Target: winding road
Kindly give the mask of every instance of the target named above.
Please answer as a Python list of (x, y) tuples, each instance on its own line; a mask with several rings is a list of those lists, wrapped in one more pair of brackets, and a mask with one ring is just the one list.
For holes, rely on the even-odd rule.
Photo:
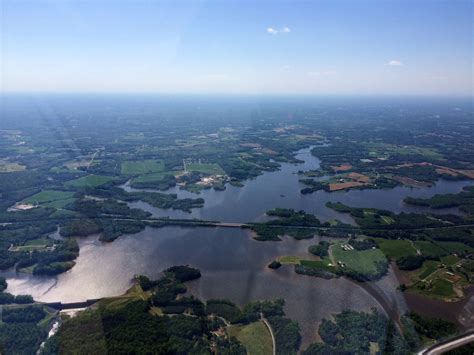
[(435, 355), (442, 354), (446, 352), (474, 342), (474, 329), (464, 334), (448, 340), (441, 342), (419, 352), (419, 355)]
[(276, 340), (272, 329), (270, 324), (269, 323), (263, 315), (264, 314), (260, 313), (261, 320), (263, 321), (270, 333), (272, 339), (273, 355), (276, 355)]

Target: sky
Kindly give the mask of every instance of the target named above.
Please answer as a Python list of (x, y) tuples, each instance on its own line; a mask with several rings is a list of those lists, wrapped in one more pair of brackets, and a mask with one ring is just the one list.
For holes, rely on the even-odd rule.
[(469, 0), (323, 0), (304, 1), (294, 0), (213, 0), (209, 1), (109, 0), (0, 0), (0, 92), (104, 92), (159, 93), (334, 95), (424, 95), (473, 96), (473, 2)]

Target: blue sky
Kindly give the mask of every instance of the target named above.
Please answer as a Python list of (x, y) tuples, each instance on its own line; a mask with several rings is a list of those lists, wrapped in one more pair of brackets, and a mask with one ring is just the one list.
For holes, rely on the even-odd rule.
[(204, 93), (254, 94), (433, 95), (473, 95), (473, 15), (472, 2), (467, 0), (376, 0), (250, 1), (214, 0), (210, 1), (94, 0), (71, 1), (61, 0), (1, 0), (1, 91)]

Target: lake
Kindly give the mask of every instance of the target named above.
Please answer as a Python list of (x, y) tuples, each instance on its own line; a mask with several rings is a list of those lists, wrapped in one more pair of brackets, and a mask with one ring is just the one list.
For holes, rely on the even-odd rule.
[[(152, 213), (154, 217), (187, 218), (194, 218), (238, 223), (266, 221), (265, 212), (276, 207), (291, 208), (315, 214), (323, 221), (337, 218), (346, 223), (354, 223), (350, 215), (338, 213), (324, 206), (328, 201), (341, 202), (354, 207), (369, 207), (387, 209), (397, 213), (402, 212), (417, 212), (448, 213), (459, 214), (459, 210), (455, 208), (436, 210), (424, 207), (408, 205), (402, 201), (407, 196), (427, 198), (436, 194), (453, 193), (459, 192), (463, 186), (474, 184), (474, 181), (454, 181), (440, 180), (430, 187), (422, 188), (413, 188), (401, 186), (390, 189), (379, 189), (354, 190), (335, 192), (318, 191), (312, 194), (303, 195), (299, 191), (305, 186), (299, 182), (298, 170), (318, 169), (321, 161), (310, 153), (311, 148), (301, 149), (295, 157), (305, 162), (301, 164), (293, 164), (283, 163), (280, 170), (272, 172), (266, 172), (254, 179), (245, 182), (244, 187), (239, 187), (228, 185), (225, 191), (217, 191), (213, 189), (203, 190), (199, 195), (176, 187), (165, 192), (176, 193), (179, 198), (190, 198), (202, 197), (205, 201), (204, 207), (200, 209), (193, 209), (191, 213), (178, 210), (156, 208), (144, 202), (129, 203), (131, 207), (141, 208)], [(122, 187), (128, 191), (145, 191), (131, 188), (127, 183)]]
[[(308, 246), (319, 241), (318, 236), (311, 240), (298, 241), (287, 237), (281, 242), (258, 242), (252, 239), (252, 234), (248, 230), (204, 227), (198, 228), (164, 227), (159, 229), (147, 228), (138, 234), (122, 237), (111, 243), (103, 244), (95, 236), (79, 239), (81, 250), (75, 267), (69, 271), (56, 277), (35, 277), (25, 274), (15, 274), (14, 270), (2, 274), (8, 278), (8, 290), (14, 294), (31, 293), (36, 300), (70, 302), (121, 294), (129, 287), (135, 274), (144, 274), (157, 279), (162, 270), (172, 265), (188, 264), (201, 269), (203, 277), (188, 284), (190, 291), (203, 299), (216, 298), (227, 298), (241, 305), (253, 300), (282, 298), (286, 300), (285, 310), (289, 316), (300, 323), (305, 344), (313, 341), (320, 320), (344, 309), (369, 310), (372, 306), (381, 309), (380, 302), (360, 285), (344, 278), (325, 280), (296, 274), (291, 266), (284, 266), (276, 271), (268, 269), (266, 265), (279, 255), (296, 255), (311, 258), (307, 250)], [(390, 304), (395, 302), (400, 310), (405, 310), (403, 296), (396, 288), (397, 284), (395, 279), (388, 277), (384, 280), (384, 296)]]
[[(250, 231), (239, 229), (202, 227), (190, 228), (168, 226), (156, 229), (148, 227), (143, 231), (134, 235), (123, 236), (111, 243), (101, 243), (96, 235), (79, 239), (80, 254), (73, 269), (56, 277), (34, 277), (28, 274), (18, 274), (12, 270), (0, 273), (8, 279), (8, 291), (14, 294), (32, 294), (36, 300), (70, 302), (122, 294), (131, 284), (134, 275), (143, 274), (153, 278), (158, 278), (162, 270), (172, 265), (187, 264), (199, 268), (203, 275), (201, 279), (188, 283), (189, 291), (203, 299), (216, 298), (227, 298), (241, 305), (253, 300), (283, 298), (287, 301), (285, 307), (288, 316), (298, 321), (302, 329), (304, 346), (315, 340), (318, 323), (321, 319), (348, 308), (358, 310), (369, 310), (372, 306), (384, 310), (393, 318), (407, 310), (406, 296), (396, 289), (399, 283), (396, 273), (391, 268), (387, 276), (378, 281), (364, 284), (356, 283), (344, 278), (326, 280), (295, 274), (292, 266), (284, 266), (277, 270), (270, 270), (265, 266), (279, 255), (294, 255), (312, 258), (307, 251), (308, 246), (317, 243), (319, 239), (297, 241), (288, 237), (279, 242), (258, 242), (253, 239)], [(197, 218), (230, 222), (265, 221), (265, 211), (275, 207), (287, 207), (314, 213), (323, 221), (337, 218), (347, 223), (354, 223), (348, 215), (338, 213), (325, 207), (326, 201), (339, 201), (352, 206), (385, 208), (395, 212), (428, 211), (429, 209), (405, 205), (402, 200), (405, 196), (428, 197), (438, 193), (458, 192), (462, 187), (473, 182), (440, 180), (433, 187), (417, 189), (404, 187), (382, 190), (360, 190), (332, 193), (322, 191), (309, 195), (301, 195), (297, 171), (319, 168), (319, 160), (310, 154), (310, 149), (303, 149), (297, 153), (297, 158), (306, 161), (301, 164), (283, 164), (280, 170), (266, 173), (246, 183), (244, 187), (228, 186), (225, 191), (204, 190), (200, 195), (206, 201), (203, 209), (194, 209), (191, 214), (180, 211), (158, 209), (142, 202), (129, 204), (151, 211), (155, 216), (167, 216), (175, 218)], [(443, 305), (443, 312), (452, 314), (461, 322), (472, 314), (464, 304)], [(409, 297), (410, 308), (423, 309), (424, 300)], [(174, 188), (179, 197), (195, 197), (199, 195)], [(432, 211), (438, 213), (460, 213), (457, 209)]]

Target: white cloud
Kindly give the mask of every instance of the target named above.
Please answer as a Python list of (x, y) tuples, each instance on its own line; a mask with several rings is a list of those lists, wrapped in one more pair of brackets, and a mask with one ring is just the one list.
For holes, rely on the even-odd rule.
[(286, 26), (279, 30), (278, 30), (274, 28), (270, 27), (266, 29), (267, 33), (274, 35), (279, 34), (279, 33), (282, 34), (290, 33), (291, 31), (292, 30), (288, 27)]
[(391, 66), (403, 66), (403, 63), (401, 61), (397, 60), (390, 60), (390, 61), (386, 63), (386, 65)]

